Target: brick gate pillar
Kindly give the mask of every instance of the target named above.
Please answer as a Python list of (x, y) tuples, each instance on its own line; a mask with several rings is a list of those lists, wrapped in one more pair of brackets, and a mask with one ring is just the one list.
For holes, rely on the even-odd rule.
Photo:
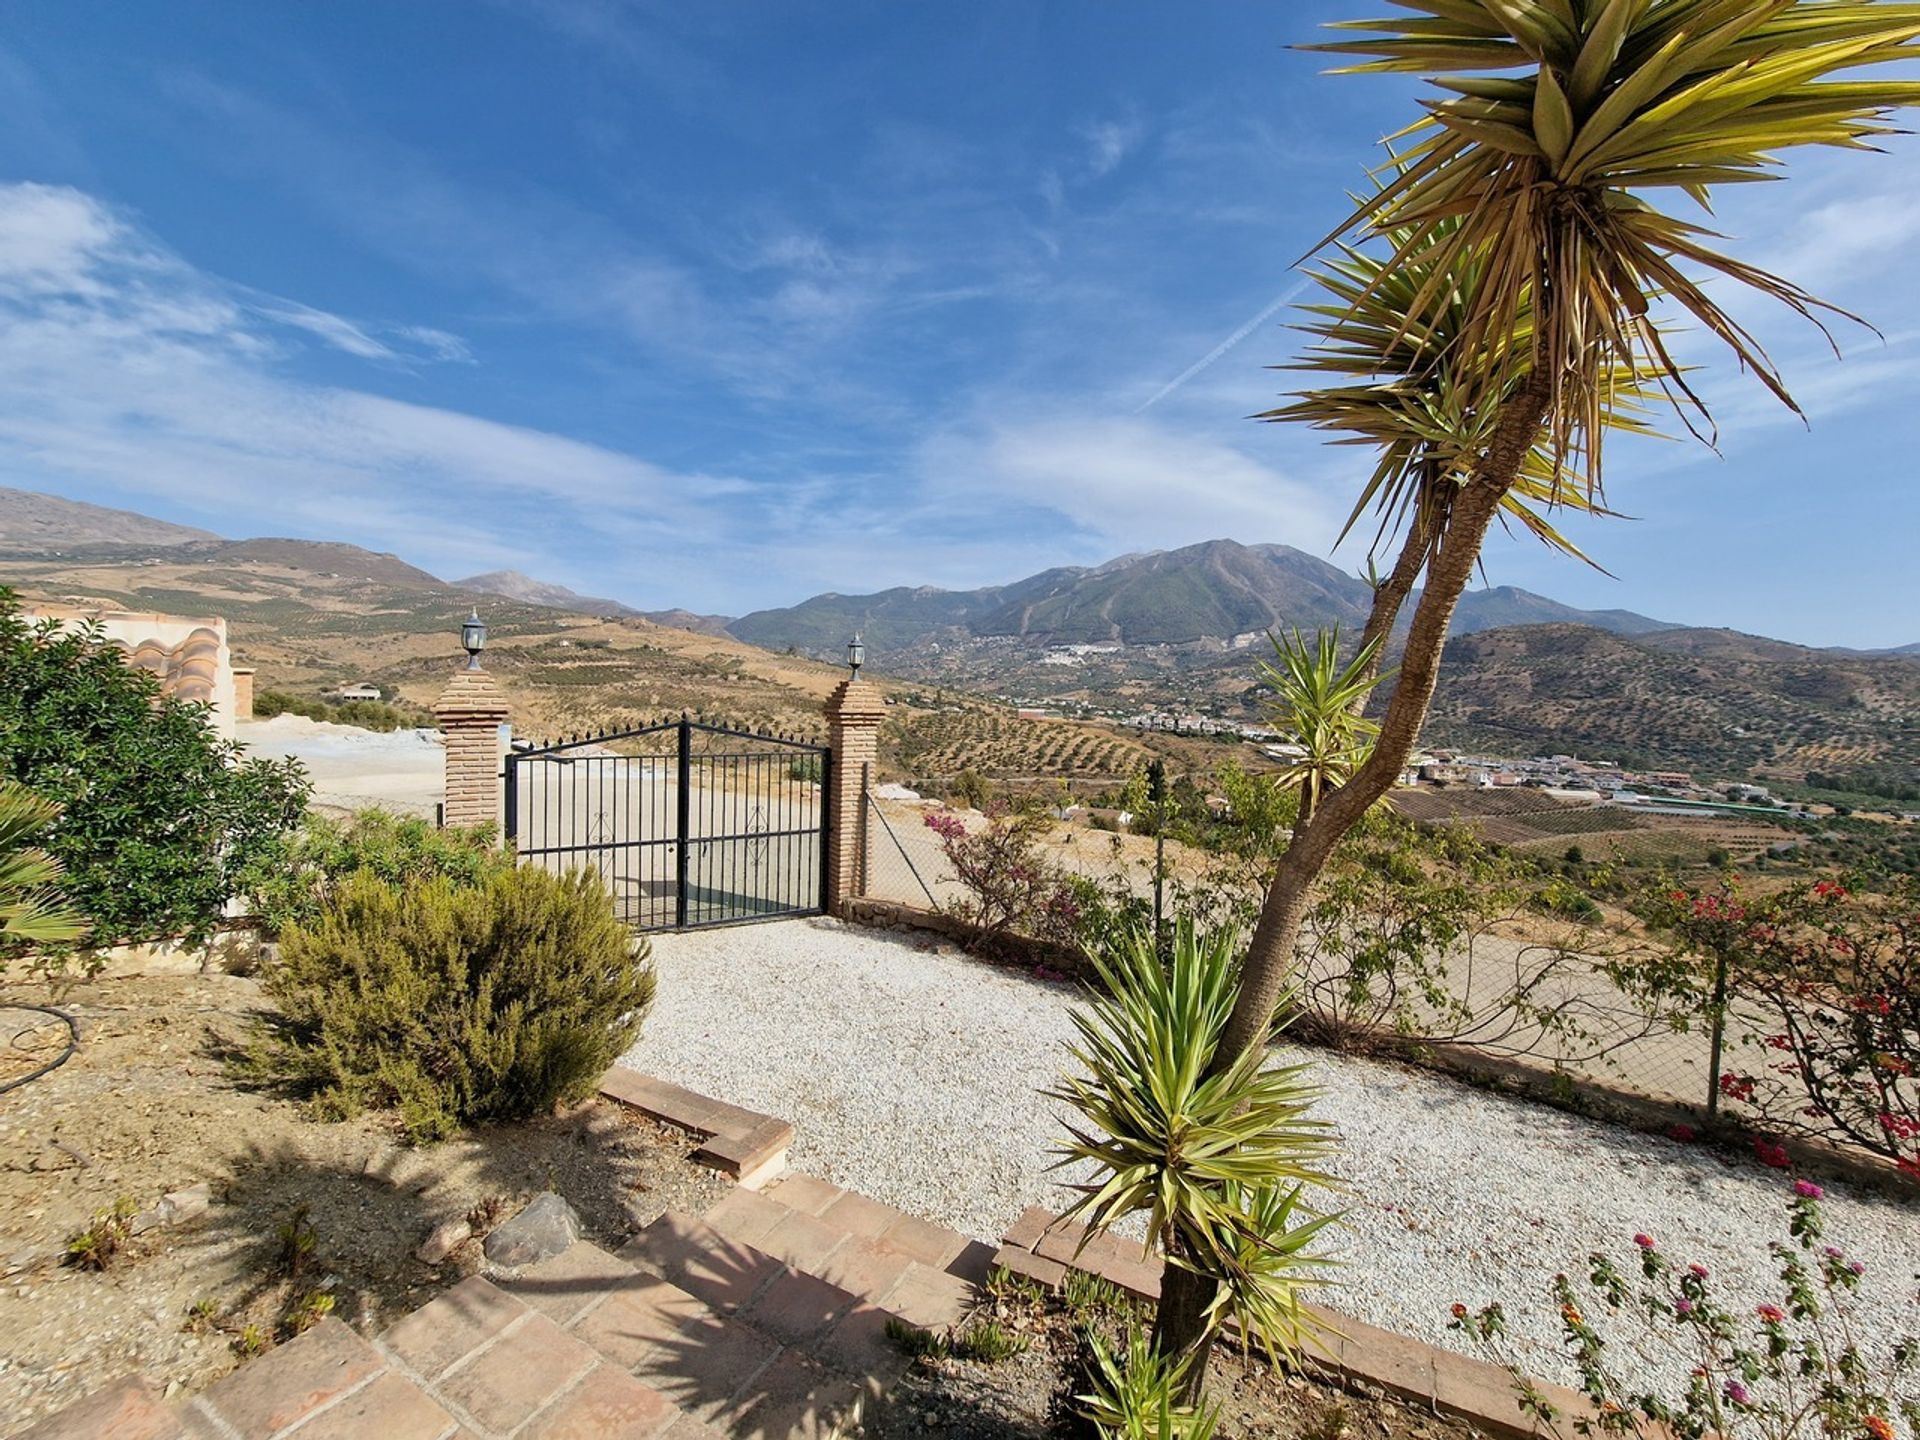
[(829, 824), (826, 899), (828, 913), (840, 914), (844, 902), (863, 893), (865, 836), (864, 792), (878, 758), (878, 733), (886, 712), (883, 696), (877, 687), (855, 676), (839, 684), (826, 705), (832, 756), (827, 797)]
[(445, 741), (445, 824), (451, 828), (501, 824), (501, 775), (502, 761), (501, 726), (510, 716), (505, 696), (490, 674), (476, 668), (458, 672), (432, 707)]

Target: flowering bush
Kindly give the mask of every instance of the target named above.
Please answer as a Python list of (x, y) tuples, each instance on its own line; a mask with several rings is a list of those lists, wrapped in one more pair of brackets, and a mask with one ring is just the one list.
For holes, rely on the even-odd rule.
[(939, 837), (943, 855), (966, 896), (941, 908), (968, 926), (967, 948), (978, 951), (994, 950), (1013, 934), (1060, 944), (1072, 944), (1081, 912), (1069, 877), (1041, 852), (1039, 843), (1051, 825), (1043, 812), (995, 802), (988, 807), (986, 828), (971, 834), (957, 815), (944, 811), (927, 814), (924, 824)]
[[(1589, 1256), (1589, 1285), (1598, 1307), (1582, 1308), (1582, 1297), (1564, 1273), (1552, 1285), (1566, 1346), (1593, 1409), (1590, 1415), (1564, 1416), (1531, 1381), (1514, 1371), (1521, 1409), (1559, 1434), (1622, 1434), (1695, 1440), (1714, 1434), (1731, 1440), (1896, 1439), (1901, 1423), (1909, 1437), (1920, 1432), (1920, 1410), (1912, 1386), (1920, 1345), (1912, 1336), (1898, 1337), (1878, 1356), (1863, 1349), (1852, 1320), (1850, 1301), (1867, 1267), (1823, 1239), (1820, 1187), (1798, 1180), (1788, 1203), (1788, 1241), (1770, 1245), (1781, 1286), (1777, 1299), (1759, 1304), (1751, 1313), (1736, 1313), (1717, 1300), (1707, 1266), (1676, 1263), (1649, 1234), (1634, 1235), (1635, 1257), (1624, 1266), (1601, 1252)], [(1670, 1347), (1689, 1373), (1683, 1391), (1669, 1395), (1616, 1374), (1597, 1319), (1638, 1312), (1656, 1344)], [(1504, 1310), (1497, 1302), (1475, 1313), (1456, 1302), (1449, 1327), (1490, 1344), (1506, 1331)]]
[[(1719, 891), (1665, 890), (1645, 907), (1646, 918), (1688, 953), (1726, 968), (1729, 1034), (1741, 1032), (1778, 1056), (1762, 1070), (1729, 1069), (1719, 1077), (1720, 1096), (1767, 1130), (1809, 1133), (1862, 1147), (1894, 1160), (1904, 1173), (1920, 1180), (1920, 882), (1908, 878), (1888, 893), (1867, 893), (1833, 880), (1805, 882), (1765, 896), (1749, 895), (1736, 884)], [(1774, 1139), (1764, 1138), (1755, 1147), (1763, 1162), (1782, 1165), (1786, 1157)]]

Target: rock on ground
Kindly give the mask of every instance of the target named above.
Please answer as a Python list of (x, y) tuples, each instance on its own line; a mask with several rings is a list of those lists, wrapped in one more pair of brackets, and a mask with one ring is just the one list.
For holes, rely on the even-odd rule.
[(533, 1264), (563, 1252), (580, 1238), (580, 1219), (567, 1201), (550, 1190), (537, 1196), (517, 1215), (495, 1228), (485, 1240), (484, 1252), (489, 1262), (502, 1268), (517, 1268)]

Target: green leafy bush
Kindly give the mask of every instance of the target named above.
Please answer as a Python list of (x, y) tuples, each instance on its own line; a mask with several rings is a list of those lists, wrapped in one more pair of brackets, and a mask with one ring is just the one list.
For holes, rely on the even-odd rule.
[(438, 829), (424, 820), (369, 808), (341, 821), (310, 814), (301, 828), (259, 858), (246, 877), (246, 895), (251, 909), (272, 933), (317, 923), (328, 902), (346, 880), (363, 872), (392, 885), (443, 878), (458, 888), (476, 887), (514, 866), (511, 853), (498, 848), (492, 827)]
[(279, 691), (263, 690), (254, 697), (253, 714), (256, 719), (269, 719), (282, 714), (292, 714), (322, 722), (341, 724), (383, 733), (433, 724), (431, 714), (421, 707), (403, 702), (356, 700), (333, 702)]
[(131, 665), (98, 628), (24, 619), (11, 591), (0, 589), (0, 777), (11, 778), (62, 809), (40, 843), (64, 869), (63, 894), (89, 919), (95, 944), (175, 936), (198, 940), (211, 933), (249, 869), (299, 823), (309, 788), (298, 763), (242, 759), (240, 748), (212, 729), (205, 706), (162, 696), (156, 677)]
[(290, 1085), (311, 1097), (320, 1115), (343, 1118), (367, 1108), (392, 1108), (417, 1142), (445, 1137), (464, 1123), (527, 1118), (589, 1095), (599, 1075), (631, 1044), (654, 994), (655, 978), (644, 948), (621, 923), (598, 877), (584, 871), (563, 877), (525, 867), (500, 871), (465, 889), (443, 876), (396, 886), (363, 869), (338, 885), (315, 924), (286, 931), (278, 957), (261, 970), (265, 989), (279, 1008), (240, 1063), (244, 1072)]

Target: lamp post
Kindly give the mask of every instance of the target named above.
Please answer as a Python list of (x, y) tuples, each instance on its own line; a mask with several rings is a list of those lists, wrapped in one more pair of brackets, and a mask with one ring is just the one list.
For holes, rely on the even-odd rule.
[(847, 659), (851, 679), (857, 679), (865, 658), (865, 647), (859, 633), (857, 631), (847, 646)]
[(480, 656), (486, 642), (487, 628), (478, 615), (476, 606), (461, 627), (461, 637), (462, 645), (469, 657), (466, 671), (473, 672), (481, 670)]

